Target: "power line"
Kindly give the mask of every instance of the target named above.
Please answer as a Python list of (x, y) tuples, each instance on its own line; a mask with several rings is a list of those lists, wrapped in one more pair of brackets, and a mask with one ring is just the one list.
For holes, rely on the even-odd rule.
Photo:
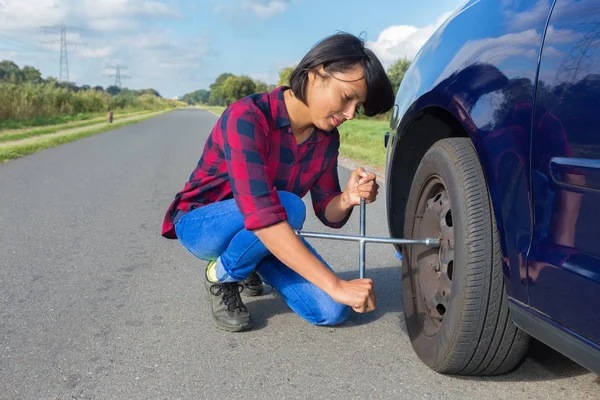
[(78, 45), (83, 43), (78, 43), (72, 42), (67, 39), (67, 34), (68, 30), (75, 30), (84, 31), (81, 28), (69, 27), (63, 24), (61, 25), (50, 26), (44, 27), (46, 33), (54, 33), (59, 30), (60, 34), (60, 40), (56, 41), (44, 42), (47, 43), (55, 43), (60, 42), (60, 50), (59, 73), (59, 81), (64, 81), (69, 82), (69, 73), (68, 50), (68, 44)]
[[(5, 39), (8, 40), (10, 45), (19, 45), (23, 48), (27, 49), (27, 51), (34, 52), (44, 52), (44, 50), (33, 45), (24, 42), (14, 38), (14, 37), (4, 34), (0, 32), (0, 37)], [(23, 50), (15, 48), (16, 49), (9, 49), (7, 50), (12, 50), (20, 52), (24, 51)]]
[(118, 64), (115, 66), (106, 66), (109, 68), (114, 68), (116, 72), (114, 73), (116, 74), (104, 75), (107, 77), (114, 77), (115, 79), (115, 86), (121, 88), (121, 79), (128, 79), (132, 77), (130, 76), (121, 74), (121, 69), (127, 69), (127, 67)]

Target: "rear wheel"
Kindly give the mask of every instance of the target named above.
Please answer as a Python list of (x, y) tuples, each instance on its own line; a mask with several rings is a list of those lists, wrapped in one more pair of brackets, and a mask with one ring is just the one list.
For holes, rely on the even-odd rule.
[(506, 373), (514, 369), (524, 357), (529, 343), (529, 336), (515, 326), (510, 319), (504, 286), (499, 241), (495, 221), (492, 214), (491, 203), (484, 175), (471, 142), (468, 138), (451, 138), (441, 140), (432, 146), (421, 161), (413, 180), (406, 210), (404, 234), (407, 238), (440, 237), (443, 245), (434, 250), (423, 246), (408, 246), (403, 248), (403, 299), (408, 332), (414, 349), (422, 361), (432, 369), (441, 373), (468, 375), (494, 375)]

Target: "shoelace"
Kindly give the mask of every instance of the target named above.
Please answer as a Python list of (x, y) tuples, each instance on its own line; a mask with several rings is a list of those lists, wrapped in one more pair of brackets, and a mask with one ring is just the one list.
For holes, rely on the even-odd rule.
[(243, 285), (236, 282), (229, 283), (215, 284), (210, 287), (210, 293), (216, 296), (220, 296), (223, 292), (223, 300), (229, 312), (238, 311), (243, 311), (244, 306), (241, 300), (240, 294), (243, 289)]

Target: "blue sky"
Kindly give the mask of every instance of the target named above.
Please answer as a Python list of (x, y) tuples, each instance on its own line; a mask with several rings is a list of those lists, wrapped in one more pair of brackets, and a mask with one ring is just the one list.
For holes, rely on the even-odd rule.
[(45, 76), (59, 76), (60, 47), (58, 30), (45, 31), (42, 27), (63, 24), (78, 29), (68, 29), (69, 78), (78, 84), (101, 85), (105, 87), (114, 83), (114, 79), (105, 75), (115, 74), (114, 65), (124, 65), (122, 86), (137, 89), (151, 87), (156, 89), (165, 97), (172, 97), (208, 87), (220, 73), (227, 72), (249, 76), (270, 83), (276, 83), (279, 69), (298, 62), (314, 43), (337, 30), (359, 34), (364, 31), (369, 46), (374, 49), (386, 65), (403, 56), (412, 58), (418, 49), (444, 19), (462, 4), (464, 0), (421, 0), (417, 2), (405, 0), (381, 0), (370, 2), (377, 7), (369, 7), (367, 1), (345, 0), (90, 0), (1, 0), (0, 5), (0, 59), (10, 59), (21, 65), (34, 65)]

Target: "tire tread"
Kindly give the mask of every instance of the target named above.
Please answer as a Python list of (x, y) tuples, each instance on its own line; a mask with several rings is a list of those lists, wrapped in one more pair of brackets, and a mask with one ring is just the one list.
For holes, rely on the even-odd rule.
[(510, 319), (504, 282), (499, 236), (491, 207), (491, 200), (483, 172), (471, 141), (467, 138), (451, 138), (438, 141), (429, 151), (436, 151), (436, 147), (440, 147), (447, 153), (458, 172), (460, 185), (464, 194), (464, 207), (466, 214), (467, 273), (465, 279), (466, 284), (462, 297), (461, 318), (450, 342), (445, 348), (445, 353), (438, 358), (439, 364), (431, 367), (438, 372), (465, 375), (499, 375), (512, 371), (522, 360), (528, 348), (529, 336), (517, 328)]

